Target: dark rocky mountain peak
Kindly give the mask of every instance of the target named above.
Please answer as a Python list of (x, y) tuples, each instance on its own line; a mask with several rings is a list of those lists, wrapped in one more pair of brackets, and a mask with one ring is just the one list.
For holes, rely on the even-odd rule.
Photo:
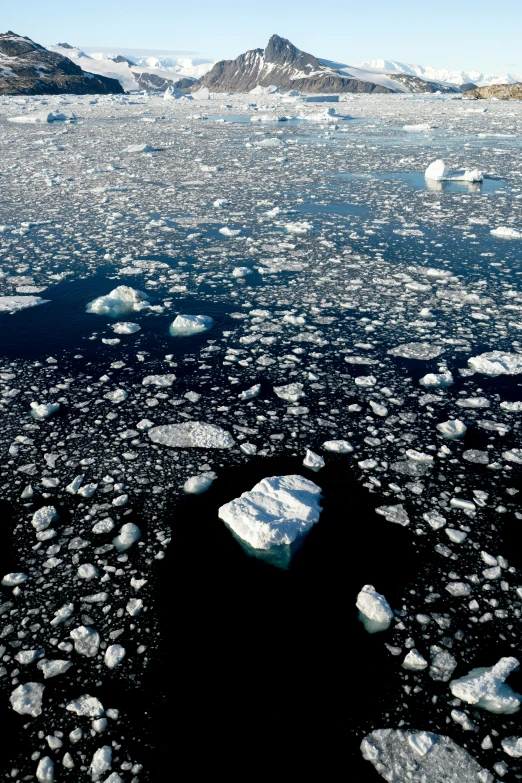
[(79, 66), (63, 55), (50, 51), (28, 38), (9, 31), (5, 33), (0, 33), (0, 95), (26, 95), (71, 93), (76, 94), (103, 94), (122, 93), (123, 89), (117, 80), (84, 72)]

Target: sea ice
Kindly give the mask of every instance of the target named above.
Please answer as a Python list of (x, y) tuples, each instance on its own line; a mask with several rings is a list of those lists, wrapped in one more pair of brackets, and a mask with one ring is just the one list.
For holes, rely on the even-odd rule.
[(444, 348), (438, 345), (424, 342), (410, 342), (388, 350), (388, 354), (397, 357), (427, 361), (435, 358), (439, 356), (444, 352)]
[(336, 453), (345, 454), (353, 452), (354, 450), (353, 446), (348, 441), (344, 440), (329, 440), (331, 441), (326, 441), (322, 444), (322, 448), (327, 451)]
[(135, 333), (142, 328), (137, 324), (132, 322), (119, 322), (112, 326), (113, 331), (118, 334), (131, 334)]
[(457, 439), (462, 437), (466, 434), (467, 428), (465, 424), (460, 419), (454, 419), (439, 423), (436, 426), (440, 433), (447, 439)]
[(0, 296), (0, 313), (15, 313), (27, 308), (41, 305), (50, 301), (37, 296), (27, 295), (21, 296)]
[(33, 717), (38, 717), (42, 712), (42, 704), (43, 694), (45, 687), (42, 683), (29, 682), (18, 686), (12, 692), (10, 698), (11, 705), (14, 711), (22, 715), (27, 714)]
[(35, 419), (39, 420), (43, 420), (49, 417), (60, 409), (60, 403), (43, 403), (31, 402), (30, 405), (31, 410), (31, 414)]
[(206, 473), (190, 477), (185, 481), (183, 488), (186, 493), (191, 494), (201, 494), (205, 492), (209, 489), (216, 477), (216, 473), (209, 472)]
[(54, 762), (49, 756), (45, 756), (39, 760), (36, 772), (36, 776), (38, 783), (54, 783)]
[(303, 466), (308, 468), (316, 472), (323, 468), (325, 464), (325, 460), (319, 455), (312, 451), (307, 448), (305, 456), (303, 460)]
[(463, 701), (497, 714), (511, 714), (519, 711), (522, 700), (522, 695), (516, 693), (505, 681), (510, 674), (519, 668), (519, 661), (513, 657), (504, 657), (495, 665), (491, 667), (480, 667), (472, 669), (467, 675), (456, 680), (451, 681), (449, 686), (452, 694)]
[(176, 336), (189, 336), (202, 333), (211, 329), (215, 320), (209, 316), (199, 315), (178, 315), (171, 325), (169, 330), (171, 335)]
[(386, 520), (404, 526), (409, 525), (409, 517), (403, 505), (401, 504), (390, 506), (382, 506), (375, 509), (376, 513), (385, 517)]
[(447, 371), (439, 374), (429, 373), (422, 377), (419, 381), (419, 385), (429, 388), (446, 387), (451, 386), (454, 382), (451, 371)]
[(495, 377), (501, 375), (516, 375), (522, 373), (522, 354), (505, 352), (494, 350), (468, 359), (468, 364), (472, 370), (482, 374)]
[(220, 518), (243, 540), (255, 549), (268, 550), (274, 547), (290, 544), (303, 535), (319, 520), (321, 509), (320, 505), (321, 489), (312, 482), (298, 475), (265, 478), (254, 486), (252, 490), (244, 493), (238, 498), (222, 506), (218, 513)]
[(87, 306), (87, 312), (115, 317), (119, 316), (128, 312), (141, 310), (148, 306), (149, 296), (145, 293), (127, 286), (121, 285), (114, 289), (107, 295), (99, 297), (91, 302)]
[(114, 538), (112, 542), (118, 552), (123, 552), (130, 548), (135, 542), (139, 540), (141, 536), (141, 529), (133, 523), (130, 522), (123, 525), (120, 529), (119, 535)]
[(154, 151), (154, 148), (150, 145), (145, 143), (141, 144), (130, 145), (126, 148), (121, 151), (129, 153), (137, 153), (144, 152), (148, 153)]
[(509, 239), (522, 239), (522, 231), (519, 231), (510, 227), (501, 226), (497, 228), (490, 231), (491, 234), (498, 237)]
[(126, 654), (125, 648), (118, 644), (113, 644), (108, 647), (105, 652), (104, 659), (105, 664), (109, 669), (113, 669), (117, 667), (123, 660)]
[(383, 595), (379, 594), (372, 585), (364, 585), (357, 597), (356, 605), (360, 613), (359, 618), (362, 622), (366, 630), (371, 634), (387, 630), (389, 627), (394, 616), (391, 608)]
[(189, 421), (176, 424), (162, 425), (151, 428), (147, 433), (153, 442), (173, 448), (203, 448), (216, 449), (231, 448), (234, 444), (234, 440), (230, 434), (218, 426), (196, 421)]
[(293, 383), (283, 386), (274, 387), (274, 392), (279, 398), (289, 402), (296, 402), (300, 399), (306, 396), (303, 390), (303, 383)]
[(363, 758), (371, 762), (379, 774), (386, 780), (401, 783), (441, 783), (445, 781), (453, 783), (495, 783), (495, 778), (472, 758), (467, 751), (457, 745), (454, 741), (447, 737), (423, 731), (407, 731), (391, 729), (382, 729), (374, 731), (362, 740), (361, 747)]

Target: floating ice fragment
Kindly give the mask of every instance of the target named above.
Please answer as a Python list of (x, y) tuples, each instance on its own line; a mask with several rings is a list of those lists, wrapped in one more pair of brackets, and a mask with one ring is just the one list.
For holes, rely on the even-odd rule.
[(73, 641), (76, 652), (87, 657), (95, 657), (97, 654), (100, 642), (100, 637), (98, 633), (94, 628), (87, 626), (80, 626), (70, 632), (70, 636)]
[(56, 659), (54, 660), (42, 660), (37, 664), (37, 668), (41, 670), (45, 679), (53, 678), (68, 671), (73, 666), (72, 661)]
[(138, 332), (141, 328), (138, 324), (131, 322), (120, 322), (113, 325), (112, 328), (115, 333), (120, 334), (132, 334)]
[(320, 503), (321, 489), (312, 482), (299, 475), (287, 476), (266, 478), (254, 486), (252, 490), (224, 505), (218, 510), (219, 517), (244, 541), (255, 549), (268, 550), (274, 547), (290, 544), (309, 531), (312, 526), (319, 521), (321, 510)]
[(284, 386), (274, 387), (274, 391), (277, 396), (282, 399), (289, 402), (296, 402), (300, 399), (306, 396), (303, 390), (303, 383), (292, 383)]
[(141, 310), (145, 307), (149, 307), (148, 303), (149, 297), (146, 293), (123, 285), (114, 289), (107, 295), (99, 297), (88, 304), (86, 309), (88, 313), (107, 315), (116, 317), (128, 312)]
[(173, 448), (201, 448), (216, 449), (231, 448), (234, 444), (234, 440), (229, 433), (217, 426), (196, 421), (189, 421), (176, 424), (162, 425), (151, 428), (147, 433), (153, 442)]
[(439, 356), (444, 352), (444, 348), (438, 345), (422, 342), (410, 342), (388, 350), (388, 354), (397, 357), (427, 361), (435, 358)]
[(359, 618), (362, 622), (366, 630), (371, 634), (387, 630), (389, 627), (394, 616), (391, 608), (383, 595), (379, 594), (372, 585), (364, 585), (357, 597), (356, 605), (359, 610), (360, 614)]
[(30, 405), (31, 410), (31, 414), (35, 419), (40, 420), (46, 419), (56, 412), (61, 408), (59, 403), (51, 404), (53, 403), (44, 403), (40, 404), (35, 402), (31, 402)]
[(189, 336), (202, 333), (211, 329), (214, 322), (213, 318), (209, 316), (199, 315), (178, 315), (171, 325), (169, 329), (170, 334), (174, 336)]
[(462, 437), (466, 434), (467, 428), (465, 424), (461, 420), (457, 419), (451, 420), (437, 424), (436, 426), (442, 436), (448, 439), (457, 439)]
[(502, 238), (511, 239), (522, 239), (522, 231), (519, 231), (510, 227), (501, 226), (490, 231), (492, 235)]
[(431, 373), (424, 376), (418, 381), (420, 385), (428, 388), (447, 387), (454, 383), (453, 377), (451, 371), (446, 371), (446, 372), (438, 374)]
[(503, 452), (502, 455), (503, 459), (509, 462), (522, 465), (522, 449), (514, 448), (510, 450)]
[(514, 758), (522, 758), (522, 737), (510, 737), (501, 741), (502, 748), (506, 754)]
[(123, 552), (130, 548), (141, 536), (141, 529), (133, 523), (126, 523), (121, 527), (119, 535), (114, 538), (112, 542), (117, 551)]
[(494, 350), (468, 359), (468, 364), (472, 370), (479, 373), (495, 377), (501, 375), (516, 375), (522, 373), (522, 354), (504, 352)]
[(118, 389), (111, 391), (107, 392), (104, 396), (104, 398), (115, 404), (118, 404), (126, 400), (128, 396), (128, 392), (122, 389)]
[(232, 276), (235, 278), (243, 278), (248, 276), (253, 273), (253, 270), (248, 267), (235, 267), (232, 272)]
[(29, 577), (25, 574), (20, 572), (14, 572), (5, 575), (2, 580), (1, 584), (8, 587), (15, 587), (19, 585), (24, 583)]
[(105, 652), (104, 659), (105, 664), (109, 669), (113, 669), (117, 667), (123, 660), (126, 654), (125, 648), (118, 644), (113, 644), (108, 647)]
[(453, 696), (476, 706), (497, 714), (512, 714), (519, 711), (522, 698), (520, 694), (515, 693), (511, 687), (504, 682), (510, 673), (519, 668), (519, 661), (513, 657), (504, 657), (495, 665), (491, 667), (480, 667), (472, 669), (467, 675), (451, 682), (449, 687)]
[(36, 776), (38, 783), (54, 783), (54, 762), (50, 757), (46, 756), (39, 760), (36, 772)]
[(33, 717), (38, 717), (42, 712), (42, 704), (43, 694), (45, 687), (42, 683), (29, 682), (28, 683), (20, 685), (11, 693), (10, 700), (13, 710), (22, 715), (27, 714)]
[(354, 450), (353, 446), (348, 441), (344, 440), (329, 440), (331, 441), (326, 441), (322, 444), (322, 448), (327, 451), (336, 453), (345, 454), (353, 452)]
[(499, 407), (503, 410), (514, 413), (522, 412), (522, 401), (502, 401)]
[(398, 504), (391, 506), (382, 506), (375, 509), (376, 513), (385, 517), (386, 520), (404, 526), (408, 526), (410, 521), (406, 510), (402, 504)]
[(140, 144), (130, 145), (126, 148), (122, 150), (123, 152), (130, 153), (151, 152), (155, 150), (151, 145), (144, 143), (146, 144)]
[(406, 655), (402, 664), (403, 668), (415, 671), (421, 671), (428, 667), (428, 663), (422, 655), (416, 650), (412, 649)]
[(0, 296), (0, 313), (15, 313), (27, 308), (41, 305), (50, 301), (37, 296), (31, 296), (27, 295), (25, 296)]
[(219, 233), (223, 235), (223, 236), (232, 237), (238, 236), (241, 232), (240, 228), (236, 230), (231, 229), (228, 227), (223, 227), (219, 229)]
[(432, 464), (434, 460), (433, 456), (413, 449), (407, 449), (406, 452), (406, 457), (411, 460), (423, 464), (428, 465)]
[(307, 448), (305, 456), (303, 460), (303, 466), (317, 472), (324, 467), (325, 463), (324, 459), (319, 455), (312, 451)]
[(112, 765), (112, 750), (110, 746), (106, 745), (96, 751), (93, 756), (89, 770), (93, 781), (98, 780), (101, 775), (109, 771)]
[(142, 383), (143, 386), (150, 386), (150, 385), (162, 388), (167, 387), (171, 387), (176, 378), (175, 374), (166, 374), (162, 375), (150, 375), (143, 378)]
[(255, 398), (260, 394), (261, 388), (261, 384), (257, 384), (244, 391), (239, 395), (239, 399), (243, 401), (248, 400)]
[(468, 169), (452, 172), (448, 170), (442, 160), (438, 159), (429, 165), (425, 172), (425, 178), (429, 180), (440, 181), (454, 181), (477, 182), (482, 182), (484, 178), (483, 172), (476, 170), (468, 170)]
[(355, 377), (354, 381), (357, 386), (363, 388), (369, 388), (376, 385), (377, 381), (376, 377), (372, 375), (367, 376), (361, 376)]
[(59, 516), (54, 506), (44, 506), (36, 511), (33, 515), (32, 520), (32, 524), (36, 531), (40, 532), (46, 529), (55, 521), (59, 518)]
[(453, 597), (463, 597), (468, 596), (471, 592), (471, 588), (469, 584), (462, 582), (451, 582), (444, 587)]
[(208, 472), (200, 475), (189, 477), (185, 482), (183, 488), (186, 493), (191, 494), (201, 494), (205, 492), (209, 489), (216, 477), (215, 473)]
[(299, 222), (286, 224), (285, 229), (290, 233), (298, 235), (302, 235), (307, 233), (313, 229), (313, 225), (311, 223), (304, 221)]
[(98, 718), (104, 716), (104, 709), (102, 703), (95, 697), (85, 694), (67, 704), (66, 709), (81, 717), (94, 718)]

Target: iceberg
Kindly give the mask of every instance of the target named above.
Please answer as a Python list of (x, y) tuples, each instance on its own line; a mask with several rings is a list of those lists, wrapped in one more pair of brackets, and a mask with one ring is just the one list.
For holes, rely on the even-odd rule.
[(472, 170), (468, 169), (456, 171), (449, 171), (442, 160), (438, 159), (429, 165), (425, 172), (425, 177), (427, 180), (440, 181), (460, 181), (473, 183), (482, 182), (484, 178), (483, 172), (476, 169)]
[(522, 373), (522, 354), (504, 352), (495, 350), (495, 351), (486, 352), (477, 356), (468, 359), (468, 364), (471, 369), (478, 373), (494, 377), (501, 375), (516, 375)]
[(99, 297), (88, 304), (86, 309), (88, 313), (113, 316), (111, 317), (116, 317), (128, 312), (141, 310), (149, 307), (147, 294), (141, 291), (122, 285), (114, 289), (107, 295)]
[(299, 475), (266, 477), (249, 491), (219, 508), (218, 515), (237, 536), (255, 550), (271, 550), (275, 548), (290, 545), (305, 534), (319, 521), (321, 510), (321, 489), (314, 483)]
[(189, 336), (202, 333), (211, 329), (214, 322), (213, 318), (209, 316), (199, 315), (178, 315), (171, 325), (169, 331), (172, 336)]
[(8, 313), (12, 314), (20, 311), (24, 309), (40, 305), (50, 301), (37, 296), (27, 295), (22, 295), (20, 296), (0, 296), (0, 313)]

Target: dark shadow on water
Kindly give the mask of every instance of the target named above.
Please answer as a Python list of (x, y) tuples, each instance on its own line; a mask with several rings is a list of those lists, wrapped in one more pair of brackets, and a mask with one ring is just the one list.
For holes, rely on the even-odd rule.
[[(158, 772), (168, 768), (173, 726), (177, 725), (178, 762), (195, 760), (196, 764), (207, 763), (203, 747), (213, 754), (217, 765), (233, 772), (242, 767), (246, 749), (258, 765), (286, 753), (286, 764), (296, 773), (322, 759), (322, 771), (347, 768), (360, 773), (359, 780), (376, 781), (381, 779), (359, 755), (360, 738), (353, 733), (371, 719), (378, 724), (389, 694), (390, 657), (385, 648), (386, 634), (368, 635), (356, 618), (355, 597), (364, 583), (374, 584), (396, 608), (401, 586), (412, 576), (418, 564), (413, 556), (410, 533), (373, 513), (379, 499), (360, 487), (349, 474), (349, 460), (339, 457), (317, 474), (305, 470), (298, 459), (258, 459), (223, 473), (206, 495), (184, 497), (172, 510), (172, 536), (168, 568), (164, 568), (157, 590), (164, 648), (151, 689), (162, 689), (163, 701), (157, 708), (159, 739)], [(324, 491), (323, 513), (286, 570), (278, 569), (255, 557), (249, 557), (218, 516), (218, 508), (267, 476), (300, 473), (318, 483)]]

